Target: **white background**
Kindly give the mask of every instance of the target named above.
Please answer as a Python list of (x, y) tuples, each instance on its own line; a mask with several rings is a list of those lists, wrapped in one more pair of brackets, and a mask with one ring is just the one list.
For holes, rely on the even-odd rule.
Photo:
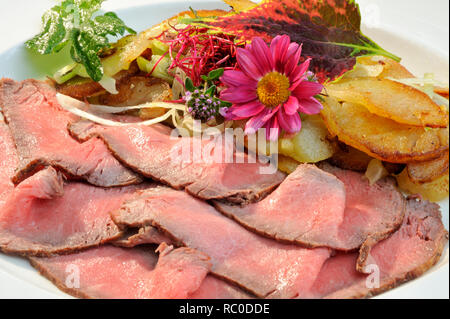
[[(433, 72), (442, 80), (448, 83), (449, 73), (448, 67), (449, 47), (449, 0), (359, 0), (363, 17), (363, 31), (384, 48), (402, 57), (405, 65), (417, 75), (421, 76), (426, 72)], [(23, 49), (5, 51), (23, 42), (38, 32), (42, 13), (57, 2), (50, 0), (0, 0), (0, 77), (9, 76), (17, 79), (34, 76), (33, 72), (23, 67), (26, 63)], [(32, 269), (25, 260), (0, 255), (0, 298), (52, 298), (65, 296)], [(157, 7), (123, 11), (118, 14), (133, 28), (141, 30), (192, 6), (196, 9), (205, 8), (205, 1), (209, 9), (217, 7), (227, 8), (216, 0), (191, 1), (173, 0), (107, 0), (104, 5), (104, 10), (114, 10), (158, 3)], [(383, 298), (449, 298), (449, 284), (448, 250), (438, 266), (421, 278), (381, 296)], [(448, 201), (442, 203), (445, 223), (448, 230)], [(2, 63), (2, 57), (16, 61), (16, 63)], [(174, 3), (181, 3), (177, 7)]]

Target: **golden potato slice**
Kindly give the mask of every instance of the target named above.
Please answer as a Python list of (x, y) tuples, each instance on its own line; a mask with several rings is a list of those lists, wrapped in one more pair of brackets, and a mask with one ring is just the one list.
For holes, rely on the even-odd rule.
[(334, 148), (328, 139), (329, 133), (325, 124), (319, 115), (313, 116), (305, 116), (302, 121), (302, 130), (289, 140), (284, 139), (280, 139), (279, 144), (280, 154), (290, 157), (301, 163), (316, 163), (330, 158), (334, 153)]
[(434, 90), (435, 93), (438, 94), (443, 97), (447, 99), (449, 99), (449, 90), (448, 86), (447, 88), (436, 87)]
[(332, 157), (328, 160), (331, 164), (340, 168), (354, 171), (365, 172), (370, 162), (373, 158), (365, 153), (345, 144), (338, 142), (336, 146), (336, 151)]
[[(78, 76), (62, 84), (55, 84), (57, 91), (62, 94), (70, 96), (74, 98), (82, 100), (87, 99), (93, 104), (97, 104), (100, 102), (96, 98), (104, 94), (108, 94), (104, 88), (97, 82), (95, 82), (89, 78), (83, 78)], [(116, 74), (114, 78), (118, 84), (138, 74), (139, 70), (136, 63), (132, 63), (128, 70), (123, 70)]]
[(397, 176), (397, 181), (400, 188), (404, 191), (410, 194), (416, 195), (417, 194), (421, 195), (425, 199), (434, 202), (438, 202), (445, 199), (449, 197), (449, 174), (445, 175), (436, 180), (429, 183), (419, 184), (413, 182), (410, 178), (406, 168), (401, 174)]
[(449, 173), (449, 153), (447, 150), (442, 156), (437, 159), (431, 161), (415, 163), (410, 163), (407, 167), (408, 174), (412, 182), (417, 183), (428, 183), (433, 181)]
[(371, 113), (364, 107), (358, 104), (346, 103), (341, 104), (332, 98), (325, 98), (324, 107), (321, 114), (331, 134), (338, 137), (340, 141), (353, 147), (371, 156), (387, 162), (396, 163), (406, 163), (436, 159), (441, 154), (449, 149), (449, 133), (448, 128), (442, 129), (426, 129), (413, 126), (403, 125), (393, 121), (376, 115)]
[(384, 72), (384, 66), (382, 63), (378, 63), (377, 61), (372, 59), (372, 57), (357, 57), (357, 62), (352, 70), (344, 74), (343, 79), (351, 79), (367, 77), (377, 77)]
[(428, 95), (421, 91), (409, 86), (393, 81), (385, 79), (369, 78), (360, 78), (358, 79), (346, 79), (326, 86), (326, 90), (329, 95), (341, 101), (360, 104), (365, 106), (370, 112), (382, 117), (391, 119), (399, 123), (417, 126), (438, 127), (448, 127), (448, 112), (435, 103)]
[(171, 92), (170, 85), (164, 81), (156, 78), (137, 75), (138, 76), (133, 76), (122, 79), (117, 85), (118, 94), (105, 94), (98, 97), (99, 103), (103, 105), (116, 106), (131, 106), (143, 104), (148, 102), (167, 101), (171, 99)]
[(279, 170), (288, 174), (290, 174), (294, 172), (300, 164), (300, 163), (289, 157), (281, 155), (279, 155), (278, 160), (278, 168)]
[(410, 78), (414, 78), (414, 75), (398, 62), (389, 58), (381, 56), (365, 56), (357, 58), (357, 62), (353, 70), (345, 74), (344, 78), (374, 77), (385, 78), (403, 79)]
[[(266, 141), (259, 146), (258, 143), (254, 142), (250, 145), (248, 136), (245, 140), (245, 145), (247, 149), (254, 152), (258, 152), (266, 155), (270, 155), (276, 152), (277, 153), (291, 158), (302, 163), (316, 163), (330, 158), (334, 153), (334, 147), (328, 139), (329, 133), (325, 124), (319, 115), (315, 115), (311, 116), (305, 116), (302, 120), (302, 128), (300, 132), (292, 136), (281, 138), (276, 142), (270, 142)], [(242, 127), (242, 122), (236, 123), (235, 127)]]
[(224, 2), (231, 6), (233, 9), (233, 10), (238, 12), (246, 10), (251, 8), (257, 5), (257, 4), (249, 0), (224, 0)]
[(376, 77), (384, 78), (388, 78), (388, 77), (397, 79), (414, 78), (415, 76), (402, 65), (398, 62), (392, 59), (386, 57), (380, 56), (368, 56), (364, 57), (359, 57), (356, 62), (363, 65), (373, 65), (375, 64), (383, 66), (383, 71)]

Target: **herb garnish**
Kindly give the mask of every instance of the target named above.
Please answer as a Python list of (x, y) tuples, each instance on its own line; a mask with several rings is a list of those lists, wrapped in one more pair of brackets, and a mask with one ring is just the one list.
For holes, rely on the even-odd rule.
[(74, 61), (81, 64), (85, 67), (88, 74), (94, 81), (100, 81), (103, 76), (103, 69), (99, 55), (102, 50), (110, 47), (108, 36), (122, 36), (127, 32), (133, 34), (137, 33), (125, 25), (123, 21), (113, 12), (108, 12), (102, 15), (92, 17), (101, 7), (104, 0), (63, 0), (60, 5), (56, 5), (45, 13), (42, 18), (43, 24), (43, 31), (30, 40), (26, 42), (26, 46), (36, 52), (43, 54), (49, 54), (58, 52), (68, 45), (70, 45), (71, 56)]
[(210, 121), (218, 117), (221, 111), (225, 111), (233, 104), (223, 101), (216, 97), (217, 93), (217, 88), (215, 84), (224, 73), (224, 69), (221, 68), (211, 71), (207, 76), (203, 75), (202, 77), (204, 84), (198, 87), (195, 86), (191, 78), (187, 77), (185, 83), (186, 92), (184, 99), (187, 105), (187, 111), (191, 114), (194, 119), (204, 122)]

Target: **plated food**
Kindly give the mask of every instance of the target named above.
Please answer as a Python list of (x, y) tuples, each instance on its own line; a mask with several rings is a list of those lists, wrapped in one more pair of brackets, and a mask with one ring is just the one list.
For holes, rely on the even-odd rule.
[[(64, 10), (65, 2), (51, 9), (44, 17), (45, 30), (27, 43), (28, 48), (44, 55), (66, 48), (74, 61), (44, 81), (2, 79), (0, 86), (2, 157), (1, 182), (0, 251), (25, 257), (61, 290), (82, 298), (362, 298), (374, 296), (421, 275), (438, 262), (448, 239), (437, 201), (448, 197), (448, 88), (430, 75), (418, 80), (399, 63), (399, 58), (386, 51), (361, 33), (358, 6), (351, 1), (339, 4), (321, 3), (318, 17), (313, 18), (309, 1), (264, 1), (258, 5), (248, 1), (228, 1), (231, 11), (187, 11), (137, 34), (113, 13), (91, 16), (100, 8), (97, 2), (84, 1), (85, 19), (81, 25), (66, 23), (74, 18)], [(81, 275), (74, 286), (66, 280), (68, 266), (77, 268)], [(348, 26), (336, 26), (329, 13), (348, 18)], [(321, 31), (341, 27), (343, 32), (325, 36)], [(124, 36), (111, 45), (109, 36)], [(368, 279), (378, 276), (373, 286)], [(314, 45), (318, 36), (322, 44)]]

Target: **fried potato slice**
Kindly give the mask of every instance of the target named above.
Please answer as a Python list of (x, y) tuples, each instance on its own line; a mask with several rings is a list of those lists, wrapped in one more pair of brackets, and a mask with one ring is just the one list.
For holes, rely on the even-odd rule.
[[(328, 130), (320, 115), (311, 115), (309, 116), (304, 116), (302, 120), (302, 128), (300, 132), (295, 135), (281, 138), (276, 142), (261, 141), (249, 143), (249, 137), (246, 135), (245, 142), (246, 148), (253, 152), (258, 152), (267, 155), (271, 155), (275, 153), (283, 155), (301, 163), (315, 163), (323, 161), (333, 156), (335, 150), (333, 144), (328, 140), (329, 134)], [(243, 127), (241, 122), (236, 124), (235, 127)], [(261, 142), (266, 142), (264, 143), (258, 144)]]
[(396, 177), (400, 189), (414, 195), (419, 194), (425, 199), (434, 202), (438, 202), (445, 199), (449, 197), (449, 175), (447, 174), (429, 183), (424, 183), (422, 184), (414, 183), (410, 178), (406, 168), (401, 174)]
[(301, 131), (292, 137), (286, 138), (281, 138), (279, 141), (279, 150), (280, 154), (290, 157), (301, 163), (316, 163), (327, 159), (333, 156), (335, 150), (332, 144), (328, 139), (329, 133), (325, 124), (319, 115), (312, 115), (308, 116), (304, 116), (302, 120), (302, 127)]
[[(106, 91), (99, 83), (87, 78), (76, 77), (62, 84), (54, 84), (58, 92), (62, 94), (67, 95), (80, 100), (88, 99), (100, 96), (104, 94), (108, 94)], [(132, 63), (127, 70), (123, 70), (116, 74), (114, 77), (117, 83), (124, 81), (127, 79), (136, 75), (139, 73), (139, 69), (136, 63)], [(90, 100), (91, 103), (98, 103), (97, 99), (92, 101)]]
[(448, 128), (438, 129), (426, 129), (413, 126), (403, 125), (393, 121), (376, 115), (369, 112), (366, 108), (361, 105), (350, 103), (340, 103), (334, 99), (329, 97), (323, 102), (324, 108), (321, 114), (331, 134), (338, 137), (340, 141), (380, 160), (393, 163), (407, 163), (432, 160), (438, 158), (441, 154), (449, 149), (449, 133)]
[(238, 12), (253, 8), (253, 7), (257, 5), (257, 4), (249, 0), (222, 0), (233, 8), (233, 10)]
[[(380, 76), (381, 73), (382, 75), (384, 69), (383, 65), (376, 62), (374, 62), (370, 59), (367, 61), (363, 60), (364, 63), (360, 63), (360, 61), (358, 57), (357, 62), (352, 70), (344, 74), (345, 75), (341, 78), (344, 79), (351, 79), (369, 77), (376, 77)], [(362, 57), (365, 58), (369, 58), (367, 57)]]
[(449, 90), (448, 86), (447, 88), (436, 87), (434, 90), (435, 93), (438, 94), (443, 97), (447, 99), (449, 99)]
[(410, 178), (412, 182), (417, 183), (428, 183), (440, 178), (441, 177), (448, 174), (449, 170), (449, 152), (447, 151), (440, 157), (434, 160), (425, 162), (414, 163), (410, 163), (407, 167), (407, 171)]
[(446, 109), (442, 108), (437, 104), (425, 93), (412, 87), (393, 81), (387, 79), (371, 78), (360, 78), (358, 79), (345, 79), (338, 82), (327, 85), (326, 90), (329, 95), (341, 101), (364, 105), (370, 112), (379, 116), (394, 120), (399, 123), (416, 126), (439, 127), (448, 127), (448, 113)]
[[(373, 70), (381, 70), (378, 74), (374, 75), (366, 75), (382, 78), (390, 78), (399, 79), (414, 78), (415, 76), (402, 65), (398, 62), (392, 59), (386, 57), (380, 56), (365, 56), (357, 58), (357, 64), (360, 68), (361, 71), (362, 67), (367, 67), (364, 69)], [(364, 74), (363, 72), (359, 74)], [(352, 77), (357, 77), (356, 75)]]
[(292, 141), (294, 147), (293, 152), (289, 152), (288, 148), (284, 147), (284, 142), (281, 138), (280, 145), (280, 150), (281, 154), (291, 157), (297, 161), (303, 163), (316, 163), (330, 158), (334, 153), (334, 148), (328, 139), (329, 133), (325, 124), (319, 115), (314, 115), (310, 116), (305, 116), (302, 121), (302, 130), (294, 136), (291, 141)]
[(131, 106), (143, 104), (148, 102), (165, 101), (171, 100), (171, 92), (170, 85), (161, 79), (138, 75), (125, 78), (118, 82), (117, 85), (118, 94), (105, 94), (98, 97), (99, 104), (113, 106)]

